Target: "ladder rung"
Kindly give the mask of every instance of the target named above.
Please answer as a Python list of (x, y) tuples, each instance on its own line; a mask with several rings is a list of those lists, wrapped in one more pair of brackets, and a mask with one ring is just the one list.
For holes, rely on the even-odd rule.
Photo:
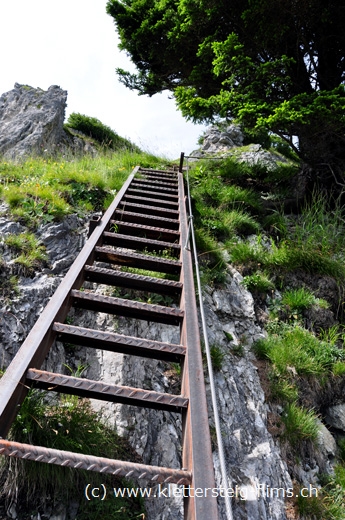
[[(159, 207), (164, 207), (178, 211), (179, 206), (177, 202), (162, 200), (149, 198), (145, 198), (145, 200), (144, 201), (148, 203), (152, 206)], [(143, 200), (140, 196), (132, 195), (124, 195), (123, 200), (135, 203), (139, 203), (143, 202)]]
[(133, 289), (168, 295), (179, 295), (181, 292), (183, 284), (180, 282), (141, 275), (132, 273), (86, 265), (84, 268), (85, 274), (85, 279), (88, 281), (120, 287)]
[(76, 469), (81, 469), (111, 474), (119, 478), (145, 479), (157, 483), (174, 483), (180, 485), (187, 485), (191, 484), (192, 475), (190, 471), (147, 465), (112, 459), (53, 449), (0, 439), (0, 454), (11, 457), (22, 458), (22, 459), (70, 467)]
[(185, 347), (181, 345), (173, 344), (128, 336), (115, 333), (105, 332), (56, 322), (53, 326), (53, 330), (58, 333), (58, 340), (60, 341), (88, 347), (96, 348), (114, 352), (118, 352), (147, 358), (158, 359), (173, 362), (180, 362), (184, 356), (186, 351)]
[(119, 252), (111, 248), (103, 247), (95, 247), (96, 259), (98, 261), (106, 262), (118, 265), (164, 273), (175, 274), (180, 274), (181, 267), (182, 265), (180, 261), (168, 260), (160, 257), (144, 255), (136, 253), (126, 252), (127, 253)]
[(132, 212), (128, 212), (123, 210), (115, 210), (114, 216), (118, 219), (123, 220), (127, 222), (134, 223), (140, 223), (145, 225), (149, 225), (160, 224), (159, 228), (164, 226), (167, 229), (179, 230), (179, 220), (175, 219), (171, 219), (167, 218), (150, 215), (146, 215), (139, 213)]
[(124, 210), (134, 211), (137, 213), (159, 216), (166, 217), (164, 218), (178, 219), (179, 214), (177, 210), (168, 209), (164, 208), (159, 208), (155, 206), (134, 203), (126, 201), (121, 201), (119, 206), (122, 206)]
[(168, 186), (174, 187), (178, 185), (178, 181), (176, 177), (176, 179), (165, 177), (166, 176), (155, 175), (151, 173), (142, 173), (144, 179), (151, 180), (155, 180), (163, 183)]
[(144, 179), (143, 180), (135, 178), (131, 183), (131, 187), (136, 188), (143, 188), (150, 191), (161, 191), (165, 193), (176, 194), (177, 194), (178, 190), (177, 186), (173, 188), (169, 187), (162, 186), (162, 183), (158, 181), (152, 181)]
[(155, 175), (156, 174), (172, 178), (177, 178), (178, 174), (179, 173), (175, 170), (161, 170), (146, 168), (140, 167), (140, 169), (138, 171), (139, 174), (143, 174), (148, 173)]
[(93, 293), (76, 290), (72, 290), (71, 295), (73, 299), (73, 306), (98, 312), (102, 312), (149, 321), (151, 321), (173, 325), (179, 325), (183, 319), (184, 312), (180, 309), (145, 303), (136, 301), (101, 295)]
[(147, 175), (145, 174), (153, 175), (157, 175), (160, 177), (164, 177), (168, 179), (177, 179), (178, 172), (177, 171), (157, 170), (150, 170), (150, 168), (140, 168), (139, 172), (138, 173), (142, 175)]
[(111, 384), (55, 373), (33, 369), (28, 369), (26, 376), (26, 383), (31, 384), (37, 388), (80, 396), (83, 397), (143, 407), (176, 412), (181, 412), (182, 408), (187, 408), (188, 404), (188, 399), (178, 395), (160, 393), (143, 389)]
[(136, 195), (142, 198), (156, 198), (161, 200), (165, 200), (178, 201), (178, 195), (173, 195), (169, 193), (157, 192), (153, 191), (149, 191), (141, 189), (137, 189), (129, 187), (126, 193), (127, 194), (132, 195)]
[(165, 188), (169, 188), (175, 190), (173, 191), (177, 191), (178, 187), (178, 182), (174, 180), (173, 181), (165, 178), (159, 177), (158, 178), (152, 175), (148, 174), (144, 174), (143, 177), (138, 178), (137, 176), (133, 181), (134, 182), (140, 181), (141, 182), (151, 186), (152, 185), (156, 186), (159, 185)]
[(167, 251), (171, 255), (178, 257), (180, 254), (180, 249), (181, 249), (179, 244), (172, 244), (168, 242), (159, 241), (155, 240), (148, 240), (147, 238), (133, 237), (127, 235), (115, 233), (107, 232), (103, 232), (103, 239), (104, 237), (103, 243), (107, 245), (112, 245), (118, 247), (122, 247), (130, 249), (141, 250), (145, 250), (154, 252), (158, 252)]
[(146, 226), (141, 224), (135, 223), (130, 223), (117, 220), (111, 220), (110, 223), (111, 225), (116, 227), (117, 231), (121, 232), (125, 232), (129, 235), (133, 236), (137, 236), (140, 234), (150, 239), (160, 239), (164, 241), (178, 242), (180, 235), (179, 231), (163, 228), (151, 226)]

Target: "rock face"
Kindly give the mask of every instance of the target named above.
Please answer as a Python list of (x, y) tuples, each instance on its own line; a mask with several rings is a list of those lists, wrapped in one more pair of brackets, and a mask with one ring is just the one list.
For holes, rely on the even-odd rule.
[(67, 96), (67, 92), (55, 85), (49, 87), (47, 91), (16, 83), (13, 90), (3, 94), (0, 98), (0, 155), (8, 159), (17, 159), (45, 154), (53, 155), (57, 153), (64, 153), (68, 150), (75, 152), (91, 151), (89, 145), (85, 145), (82, 139), (68, 135), (63, 128)]
[(39, 154), (46, 150), (50, 150), (58, 145), (63, 138), (63, 126), (67, 96), (67, 92), (54, 85), (45, 91), (16, 83), (13, 90), (3, 94), (0, 99), (0, 152), (4, 157), (13, 159), (26, 155)]
[(203, 141), (201, 149), (202, 152), (213, 153), (226, 152), (230, 149), (236, 146), (243, 146), (244, 137), (239, 126), (232, 124), (221, 130), (221, 129), (216, 126), (212, 126), (207, 129), (203, 137)]
[(327, 423), (331, 426), (342, 432), (345, 432), (345, 404), (343, 403), (342, 403), (337, 405), (331, 406), (327, 409), (326, 416)]
[[(18, 280), (18, 296), (6, 297), (2, 298), (0, 310), (0, 357), (1, 361), (0, 368), (7, 367), (50, 298), (60, 283), (62, 278), (84, 244), (87, 232), (86, 220), (71, 214), (63, 222), (43, 225), (39, 229), (37, 233), (45, 247), (48, 257), (48, 266), (42, 271), (37, 273), (33, 278), (20, 276)], [(17, 234), (27, 231), (25, 227), (2, 216), (0, 220), (0, 236), (4, 237), (9, 234)], [(12, 268), (13, 254), (8, 247), (0, 240), (0, 255), (5, 265), (8, 269), (7, 276), (12, 275)], [(51, 353), (51, 359), (58, 357), (59, 361), (54, 367), (57, 371), (62, 369), (62, 364), (65, 360), (63, 348)]]

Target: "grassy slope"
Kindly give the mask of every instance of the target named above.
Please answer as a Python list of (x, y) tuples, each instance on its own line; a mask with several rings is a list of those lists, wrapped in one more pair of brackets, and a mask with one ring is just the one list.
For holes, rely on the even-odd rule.
[[(268, 337), (254, 345), (254, 350), (265, 366), (261, 372), (267, 393), (265, 398), (273, 403), (273, 410), (283, 410), (274, 416), (274, 428), (289, 457), (289, 466), (292, 476), (298, 480), (293, 467), (311, 451), (317, 450), (318, 431), (317, 416), (322, 420), (322, 413), (327, 406), (342, 398), (345, 377), (344, 318), (342, 295), (344, 290), (345, 260), (345, 237), (344, 210), (340, 203), (315, 192), (302, 204), (291, 204), (298, 170), (294, 164), (278, 165), (275, 171), (268, 172), (261, 166), (249, 167), (230, 158), (225, 160), (201, 161), (192, 165), (190, 174), (199, 248), (208, 253), (200, 256), (203, 261), (202, 270), (205, 283), (222, 284), (224, 279), (225, 257), (229, 259), (244, 277), (244, 285), (253, 293), (257, 318), (267, 330)], [(297, 506), (304, 518), (343, 519), (345, 515), (345, 454), (344, 443), (339, 442), (339, 458), (334, 477), (326, 479), (320, 474), (320, 481), (326, 483), (319, 499), (299, 500)]]

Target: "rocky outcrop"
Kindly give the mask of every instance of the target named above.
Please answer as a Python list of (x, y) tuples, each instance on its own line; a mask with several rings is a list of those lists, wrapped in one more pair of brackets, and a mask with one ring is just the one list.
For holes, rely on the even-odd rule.
[(333, 406), (331, 406), (327, 409), (326, 414), (326, 420), (329, 425), (334, 428), (335, 428), (340, 431), (344, 434), (345, 432), (345, 404), (341, 403)]
[(232, 148), (242, 146), (244, 141), (244, 136), (239, 126), (234, 124), (231, 124), (221, 129), (221, 128), (217, 126), (212, 126), (207, 129), (204, 134), (202, 138), (202, 144), (199, 152), (204, 153), (224, 153), (228, 152)]
[(201, 158), (213, 156), (225, 157), (232, 156), (240, 162), (244, 162), (252, 166), (259, 165), (264, 167), (269, 171), (275, 169), (278, 162), (288, 162), (288, 160), (280, 154), (275, 152), (266, 150), (259, 144), (253, 144), (243, 147), (245, 139), (240, 127), (234, 124), (226, 126), (211, 126), (206, 130), (201, 139), (201, 145), (199, 149), (192, 152), (190, 155), (195, 158)]
[(91, 151), (90, 146), (81, 139), (67, 134), (63, 128), (67, 96), (67, 92), (56, 85), (50, 86), (47, 91), (16, 83), (13, 90), (3, 94), (0, 98), (0, 155), (7, 159), (18, 159), (36, 155), (53, 155), (58, 153), (62, 154), (71, 151), (76, 152)]
[[(60, 283), (63, 276), (72, 263), (82, 247), (86, 238), (88, 220), (71, 214), (63, 222), (43, 225), (39, 228), (37, 234), (42, 242), (46, 247), (48, 258), (47, 266), (32, 277), (19, 276), (15, 293), (2, 298), (0, 310), (0, 369), (7, 367), (50, 298)], [(0, 236), (5, 237), (10, 234), (17, 234), (27, 231), (25, 227), (3, 216), (0, 219)], [(7, 277), (12, 274), (11, 270), (14, 254), (4, 243), (0, 240), (0, 254), (4, 266), (8, 268)], [(58, 367), (61, 371), (64, 360), (63, 353), (58, 349)], [(56, 357), (56, 352), (51, 353), (52, 358)], [(54, 368), (57, 369), (56, 362)], [(0, 285), (2, 280), (0, 276)]]

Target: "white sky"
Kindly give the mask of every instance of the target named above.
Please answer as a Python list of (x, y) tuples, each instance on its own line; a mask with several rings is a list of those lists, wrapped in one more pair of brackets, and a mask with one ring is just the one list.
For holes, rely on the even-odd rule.
[(114, 68), (119, 67), (130, 70), (133, 66), (124, 52), (120, 52), (117, 47), (118, 41), (113, 20), (106, 12), (106, 0), (25, 0), (3, 1), (1, 6), (0, 23), (1, 71), (0, 76), (0, 95), (12, 89), (15, 82), (45, 89), (54, 84), (68, 91), (66, 119), (71, 112), (78, 112), (99, 119), (122, 136), (128, 138), (145, 150), (174, 159), (178, 158), (182, 150), (187, 154), (197, 147), (197, 139), (203, 133), (204, 127), (187, 123), (176, 109), (174, 100), (168, 99), (168, 93), (158, 94), (150, 98), (146, 96), (139, 96), (119, 83)]

